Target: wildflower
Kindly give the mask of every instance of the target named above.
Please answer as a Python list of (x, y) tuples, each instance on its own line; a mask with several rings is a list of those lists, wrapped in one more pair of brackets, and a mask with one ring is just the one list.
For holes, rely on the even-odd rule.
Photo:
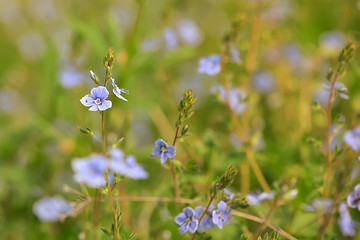
[(350, 193), (347, 197), (347, 203), (349, 207), (354, 208), (358, 208), (359, 212), (360, 210), (360, 184), (359, 184), (355, 186), (354, 191)]
[(109, 164), (110, 169), (119, 174), (130, 178), (137, 179), (144, 179), (148, 177), (148, 174), (141, 165), (137, 163), (135, 157), (131, 155), (127, 156), (124, 160), (124, 154), (120, 149), (114, 148), (110, 148), (109, 153), (111, 158)]
[(229, 190), (225, 188), (226, 189), (221, 190), (227, 195), (228, 198), (232, 200), (235, 195), (236, 194), (229, 191)]
[(249, 205), (256, 205), (264, 201), (264, 200), (273, 199), (275, 194), (275, 191), (267, 192), (263, 192), (257, 191), (257, 193), (248, 193), (246, 197), (249, 203)]
[(60, 197), (47, 197), (37, 201), (33, 206), (33, 211), (36, 216), (43, 222), (53, 222), (59, 220), (60, 216), (63, 214), (69, 213), (72, 209), (72, 205), (71, 204)]
[[(207, 228), (208, 229), (212, 229), (216, 226), (215, 225), (213, 222), (212, 211), (208, 211), (214, 209), (215, 207), (214, 205), (210, 205), (207, 212), (200, 221), (198, 231), (201, 232), (205, 232)], [(195, 216), (196, 218), (200, 218), (201, 214), (202, 213), (200, 212), (205, 210), (205, 208), (201, 206), (199, 206), (195, 208)]]
[(96, 111), (98, 110), (103, 111), (112, 107), (112, 102), (108, 100), (104, 100), (108, 97), (109, 93), (108, 90), (104, 87), (103, 86), (99, 86), (99, 87), (94, 88), (91, 90), (91, 94), (89, 94), (83, 97), (80, 101), (84, 106), (89, 107), (90, 107), (89, 110), (92, 111)]
[(199, 44), (201, 40), (201, 35), (199, 30), (197, 26), (192, 20), (188, 19), (184, 19), (180, 21), (177, 27), (177, 30), (180, 37), (183, 42), (188, 45), (194, 46)]
[[(348, 95), (346, 94), (348, 94), (348, 90), (346, 86), (343, 83), (339, 82), (335, 82), (334, 87), (335, 93), (339, 95), (339, 97), (345, 99), (349, 99)], [(330, 84), (324, 84), (324, 88), (330, 95), (331, 86), (328, 85)]]
[(155, 145), (152, 151), (152, 155), (156, 157), (160, 156), (160, 159), (162, 164), (166, 162), (167, 160), (167, 158), (172, 158), (175, 156), (176, 152), (175, 147), (173, 146), (168, 146), (168, 145), (164, 140), (160, 139), (158, 139), (157, 141), (156, 139)]
[(212, 76), (217, 74), (220, 72), (221, 68), (220, 61), (221, 63), (221, 56), (216, 54), (213, 54), (207, 57), (204, 57), (199, 60), (199, 65), (200, 65), (197, 71), (199, 72), (197, 73), (205, 73)]
[(357, 227), (357, 222), (356, 222), (352, 219), (345, 202), (340, 202), (338, 208), (338, 212), (339, 210), (340, 217), (338, 220), (338, 224), (343, 235), (344, 236), (353, 236), (356, 234), (355, 227)]
[(343, 137), (344, 141), (355, 151), (357, 152), (360, 148), (360, 126), (358, 126), (353, 130), (352, 131), (350, 130), (346, 131)]
[(273, 76), (269, 71), (265, 70), (261, 70), (254, 73), (252, 79), (252, 85), (253, 89), (255, 92), (264, 93), (268, 93), (272, 91), (274, 89), (275, 85), (275, 80)]
[(309, 212), (313, 212), (317, 211), (323, 214), (332, 212), (333, 210), (333, 201), (330, 199), (324, 198), (322, 199), (317, 199), (313, 201), (310, 205), (305, 204), (301, 207), (306, 211)]
[(178, 43), (176, 34), (174, 30), (170, 28), (166, 28), (163, 32), (163, 35), (165, 39), (165, 43), (167, 48), (171, 50), (176, 49), (178, 47)]
[(231, 209), (226, 210), (227, 208), (227, 206), (225, 202), (224, 201), (220, 201), (218, 205), (218, 209), (212, 212), (213, 222), (214, 224), (218, 225), (219, 228), (222, 229), (224, 223), (229, 224), (229, 219), (231, 211)]
[(321, 37), (320, 42), (323, 52), (330, 56), (331, 56), (338, 53), (344, 46), (345, 44), (345, 39), (344, 35), (341, 32), (335, 31), (331, 32), (324, 33)]
[(58, 77), (60, 82), (64, 87), (69, 88), (73, 88), (81, 84), (83, 80), (84, 76), (76, 69), (70, 66), (66, 66), (60, 72)]
[(195, 233), (199, 223), (197, 219), (195, 219), (195, 212), (192, 208), (188, 207), (187, 207), (183, 209), (183, 212), (176, 216), (174, 220), (176, 224), (180, 226), (179, 230), (181, 235), (187, 232), (188, 231), (191, 233)]
[(245, 101), (246, 97), (247, 99), (247, 94), (242, 90), (238, 88), (231, 88), (227, 93), (223, 86), (219, 86), (214, 88), (215, 92), (218, 90), (220, 94), (220, 100), (224, 102), (229, 104), (230, 109), (238, 115), (243, 113), (246, 109), (247, 105)]
[(240, 64), (241, 63), (240, 54), (238, 50), (234, 47), (230, 48), (230, 60), (235, 63), (238, 64)]
[(106, 182), (105, 177), (105, 173), (107, 166), (107, 159), (103, 156), (98, 154), (94, 154), (86, 158), (82, 158), (74, 159), (72, 163), (72, 167), (75, 172), (74, 180), (78, 183), (84, 183), (91, 187), (97, 188), (105, 186)]
[(129, 91), (125, 89), (119, 88), (115, 83), (114, 79), (112, 78), (111, 78), (113, 89), (114, 87), (113, 92), (118, 98), (119, 98), (125, 101), (129, 101), (127, 99), (122, 96), (121, 97), (121, 93), (129, 94)]

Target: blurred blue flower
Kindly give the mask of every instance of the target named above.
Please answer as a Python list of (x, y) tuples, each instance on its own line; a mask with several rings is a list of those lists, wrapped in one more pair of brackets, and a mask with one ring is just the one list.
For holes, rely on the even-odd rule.
[(33, 211), (36, 216), (43, 222), (53, 222), (59, 220), (59, 219), (62, 214), (66, 214), (68, 213), (72, 210), (72, 206), (71, 204), (60, 197), (46, 197), (42, 199), (41, 199), (34, 203), (33, 207)]
[(231, 201), (235, 195), (236, 194), (229, 191), (229, 190), (225, 188), (225, 189), (222, 190), (227, 196)]
[(148, 174), (141, 165), (137, 163), (135, 157), (131, 155), (127, 156), (124, 160), (124, 154), (120, 149), (114, 148), (109, 149), (110, 159), (109, 165), (110, 169), (118, 174), (131, 178), (136, 179), (144, 179), (148, 177)]
[(310, 212), (319, 212), (323, 214), (332, 212), (333, 210), (333, 201), (332, 199), (324, 198), (319, 198), (321, 199), (316, 199), (313, 201), (312, 201), (310, 205), (305, 204), (304, 203), (302, 207), (305, 211)]
[(119, 98), (125, 101), (129, 101), (127, 99), (122, 96), (121, 97), (121, 93), (129, 94), (129, 91), (125, 89), (120, 88), (115, 84), (115, 80), (112, 78), (111, 78), (113, 89), (113, 93)]
[(107, 166), (107, 159), (102, 155), (98, 154), (94, 154), (86, 158), (77, 158), (72, 161), (72, 167), (75, 172), (74, 178), (77, 183), (84, 183), (90, 187), (96, 188), (105, 186), (106, 182), (105, 177), (105, 173)]
[(357, 222), (356, 222), (352, 219), (345, 202), (343, 202), (343, 201), (339, 203), (338, 209), (340, 216), (338, 220), (338, 224), (343, 235), (344, 236), (355, 236), (356, 232), (355, 229), (357, 226)]
[(325, 33), (321, 36), (320, 43), (322, 49), (324, 53), (329, 55), (338, 54), (338, 53), (344, 46), (346, 41), (344, 36), (341, 32), (337, 31), (332, 31), (334, 32), (329, 32)]
[(199, 220), (195, 219), (195, 212), (192, 208), (188, 207), (187, 207), (183, 209), (183, 212), (176, 216), (174, 220), (176, 224), (180, 226), (179, 230), (181, 235), (187, 232), (188, 231), (191, 233), (195, 233), (195, 232), (198, 227), (198, 221)]
[[(335, 82), (334, 86), (335, 94), (338, 95), (340, 96), (338, 97), (345, 99), (349, 99), (348, 95), (348, 90), (346, 86), (343, 83), (339, 82)], [(329, 84), (324, 84), (324, 88), (330, 95), (330, 92), (331, 88)]]
[(220, 201), (218, 205), (218, 209), (213, 211), (212, 213), (213, 221), (214, 224), (218, 225), (218, 226), (221, 230), (223, 226), (225, 224), (230, 224), (229, 218), (230, 216), (231, 211), (230, 207), (227, 211), (227, 206), (225, 202), (224, 201)]
[(219, 73), (221, 69), (221, 64), (220, 66), (221, 60), (221, 56), (216, 54), (214, 54), (207, 57), (204, 57), (199, 60), (199, 68), (197, 69), (198, 73), (205, 73), (212, 76), (213, 75), (215, 75)]
[(176, 151), (174, 146), (168, 146), (168, 145), (164, 140), (160, 139), (158, 139), (157, 141), (156, 139), (155, 145), (152, 151), (152, 155), (156, 157), (160, 156), (160, 159), (162, 164), (166, 162), (167, 160), (167, 158), (171, 158), (175, 157)]
[(163, 32), (163, 35), (165, 39), (165, 43), (167, 48), (171, 50), (173, 50), (177, 48), (178, 46), (178, 42), (176, 34), (174, 30), (170, 28), (166, 28)]
[[(212, 229), (216, 226), (215, 225), (213, 222), (212, 211), (208, 211), (214, 209), (215, 207), (214, 205), (210, 205), (208, 210), (207, 212), (200, 221), (198, 231), (201, 232), (205, 232), (207, 228), (208, 229)], [(199, 206), (195, 208), (195, 217), (199, 219), (201, 215), (201, 212), (205, 210), (205, 208), (201, 206)]]
[(356, 126), (354, 130), (351, 131), (351, 130), (346, 131), (343, 137), (346, 144), (347, 143), (355, 152), (359, 151), (360, 147), (360, 126)]
[(359, 212), (360, 210), (360, 184), (359, 184), (355, 186), (354, 191), (350, 193), (347, 197), (347, 203), (349, 207), (354, 208), (358, 208)]
[(183, 19), (178, 23), (177, 30), (179, 35), (181, 39), (186, 45), (190, 45), (193, 46), (198, 45), (201, 41), (201, 35), (199, 30), (197, 26), (192, 20), (188, 19)]
[(247, 104), (245, 101), (247, 97), (247, 94), (242, 90), (238, 88), (231, 88), (227, 93), (223, 86), (222, 87), (221, 85), (214, 88), (214, 92), (215, 92), (219, 91), (221, 101), (225, 103), (227, 102), (228, 103), (231, 110), (237, 114), (241, 114), (246, 110)]
[(256, 205), (264, 201), (264, 200), (273, 199), (275, 195), (275, 191), (267, 192), (261, 192), (258, 190), (256, 194), (254, 193), (248, 193), (246, 197), (249, 203), (249, 205)]
[(265, 93), (269, 93), (274, 90), (275, 84), (275, 80), (273, 76), (269, 71), (265, 70), (260, 70), (256, 72), (255, 72), (252, 77), (252, 87), (254, 91), (254, 92)]
[(109, 93), (108, 90), (104, 87), (103, 86), (99, 86), (99, 87), (94, 88), (91, 90), (91, 94), (89, 94), (83, 97), (80, 101), (84, 106), (89, 107), (90, 107), (89, 110), (92, 111), (96, 111), (98, 110), (103, 111), (112, 107), (112, 102), (109, 100), (104, 100), (108, 97)]
[(235, 62), (233, 63), (239, 64), (241, 63), (240, 54), (238, 50), (234, 47), (231, 47), (230, 50), (230, 61)]
[(81, 84), (84, 78), (83, 74), (81, 74), (78, 70), (73, 67), (69, 66), (67, 66), (61, 70), (58, 77), (60, 82), (64, 87), (68, 88), (72, 88), (77, 86)]

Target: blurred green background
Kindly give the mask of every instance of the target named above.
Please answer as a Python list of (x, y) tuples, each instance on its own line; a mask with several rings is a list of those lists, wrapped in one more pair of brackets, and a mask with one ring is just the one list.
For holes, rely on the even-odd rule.
[[(228, 111), (211, 92), (212, 87), (220, 83), (219, 78), (197, 73), (199, 58), (215, 53), (221, 54), (222, 37), (235, 19), (243, 19), (238, 39), (233, 46), (240, 52), (241, 64), (228, 64), (228, 77), (234, 86), (252, 85), (248, 82), (260, 70), (267, 71), (275, 81), (269, 93), (254, 93), (248, 89), (253, 101), (249, 123), (249, 132), (260, 135), (264, 145), (254, 154), (270, 186), (294, 178), (300, 195), (292, 202), (275, 213), (272, 224), (283, 228), (301, 239), (315, 239), (317, 228), (316, 223), (301, 231), (300, 227), (314, 217), (301, 210), (301, 204), (320, 196), (325, 160), (320, 151), (305, 141), (309, 137), (325, 139), (325, 120), (323, 114), (311, 112), (310, 105), (312, 99), (319, 97), (325, 74), (329, 66), (335, 63), (339, 51), (338, 42), (351, 40), (359, 41), (360, 1), (304, 0), (266, 0), (259, 6), (260, 0), (205, 0), (201, 1), (179, 0), (70, 1), (38, 0), (0, 0), (0, 219), (1, 239), (90, 239), (91, 210), (74, 218), (68, 218), (62, 223), (41, 223), (31, 209), (35, 201), (45, 196), (59, 195), (70, 201), (74, 200), (74, 196), (61, 190), (65, 184), (78, 189), (72, 178), (71, 161), (74, 157), (84, 157), (101, 149), (99, 142), (80, 133), (77, 126), (91, 128), (98, 137), (101, 133), (99, 114), (87, 110), (79, 101), (94, 86), (87, 73), (91, 69), (102, 79), (104, 75), (102, 60), (108, 48), (113, 47), (117, 56), (113, 74), (119, 87), (130, 89), (129, 102), (120, 102), (112, 95), (113, 106), (106, 119), (109, 143), (113, 143), (120, 137), (125, 137), (121, 147), (129, 154), (134, 154), (151, 176), (146, 180), (124, 180), (119, 191), (120, 196), (153, 196), (172, 197), (171, 174), (150, 156), (154, 141), (159, 138), (172, 141), (177, 113), (177, 105), (184, 90), (192, 88), (197, 96), (196, 111), (189, 123), (192, 133), (187, 143), (179, 145), (177, 158), (185, 165), (192, 159), (199, 167), (199, 171), (185, 171), (180, 177), (183, 198), (205, 196), (212, 181), (224, 171), (229, 164), (244, 167), (242, 174), (251, 173), (247, 185), (240, 180), (245, 178), (240, 174), (230, 190), (234, 192), (254, 191), (260, 187), (248, 166), (243, 152), (231, 144), (234, 132)], [(173, 219), (179, 212), (174, 204), (142, 203), (121, 203), (124, 228), (137, 233), (140, 239), (187, 239), (179, 234)], [(360, 58), (356, 55), (343, 82), (349, 89), (350, 101), (337, 101), (334, 112), (345, 114), (347, 128), (351, 128), (357, 123), (360, 110)], [(235, 217), (225, 231), (212, 230), (213, 239), (237, 239), (242, 233), (255, 230), (258, 224)], [(191, 43), (181, 40), (179, 25), (185, 20), (191, 21), (196, 35)], [(100, 226), (110, 226), (111, 216), (108, 207), (104, 206)], [(165, 29), (172, 29), (178, 37), (174, 47), (164, 36)], [(329, 231), (329, 239), (341, 239), (338, 227), (334, 225)], [(246, 60), (252, 50), (255, 57), (254, 69), (249, 71)], [(255, 50), (250, 48), (255, 28), (259, 34), (259, 41)], [(341, 40), (329, 39), (334, 32)], [(346, 159), (352, 167), (354, 162), (349, 155)], [(360, 221), (359, 213), (355, 211), (351, 214)], [(106, 239), (104, 234), (99, 230), (99, 239)], [(261, 206), (257, 211), (266, 213), (266, 203), (263, 210)]]

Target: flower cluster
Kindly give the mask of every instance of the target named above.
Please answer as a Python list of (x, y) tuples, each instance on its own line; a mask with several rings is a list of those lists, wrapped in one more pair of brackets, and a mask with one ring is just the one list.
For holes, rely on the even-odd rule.
[(175, 157), (176, 151), (175, 147), (173, 146), (169, 146), (164, 140), (160, 139), (159, 139), (155, 141), (155, 145), (152, 151), (152, 155), (155, 157), (159, 157), (160, 155), (160, 160), (163, 165), (167, 160), (168, 158), (172, 159), (171, 158)]
[(105, 172), (108, 170), (117, 174), (127, 177), (135, 179), (144, 179), (148, 177), (147, 173), (140, 164), (137, 163), (135, 157), (130, 155), (124, 158), (124, 153), (120, 150), (112, 147), (109, 151), (110, 155), (110, 159), (109, 159), (102, 155), (98, 154), (93, 154), (86, 158), (78, 158), (74, 159), (72, 163), (72, 167), (75, 172), (74, 178), (77, 183), (83, 183), (89, 186), (94, 188), (103, 187), (106, 185)]
[[(184, 208), (182, 213), (176, 216), (174, 220), (176, 224), (180, 226), (179, 230), (181, 235), (187, 232), (194, 233), (198, 230), (199, 232), (203, 232), (207, 229), (212, 229), (217, 225), (221, 230), (224, 224), (230, 224), (229, 218), (231, 214), (231, 210), (224, 201), (220, 201), (217, 206), (217, 210), (212, 204), (207, 211), (201, 219), (202, 211), (205, 211), (205, 208), (201, 206), (196, 207), (195, 210), (189, 207)], [(200, 223), (198, 222), (200, 218)]]
[[(109, 92), (106, 87), (102, 86), (98, 86), (98, 87), (93, 88), (89, 94), (80, 99), (80, 101), (84, 106), (89, 107), (90, 112), (91, 111), (98, 111), (96, 110), (104, 111), (112, 107), (112, 103), (110, 100), (106, 100), (109, 95)], [(129, 94), (128, 90), (119, 88), (115, 83), (115, 79), (111, 78), (113, 89), (113, 93), (120, 99), (127, 101), (129, 101), (120, 94), (123, 93)], [(98, 84), (99, 84), (96, 75), (91, 71), (90, 70), (90, 75), (94, 82)]]

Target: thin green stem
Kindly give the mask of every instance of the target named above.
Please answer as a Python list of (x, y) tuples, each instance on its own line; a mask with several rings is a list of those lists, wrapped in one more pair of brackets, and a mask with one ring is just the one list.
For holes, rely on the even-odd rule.
[[(204, 216), (207, 212), (210, 206), (212, 201), (213, 201), (214, 197), (214, 195), (211, 195), (210, 199), (204, 211), (201, 215), (198, 221), (200, 225), (200, 223), (201, 221)], [(192, 236), (192, 240), (194, 240), (196, 235), (196, 231)]]
[[(172, 161), (171, 164), (171, 171), (174, 185), (175, 197), (177, 199), (181, 198), (180, 197), (179, 188), (177, 179), (176, 168), (175, 170), (175, 165)], [(173, 142), (173, 143), (174, 148), (178, 137), (179, 127), (179, 125), (176, 129), (176, 131)], [(179, 207), (181, 210), (181, 205), (179, 202)]]
[(257, 240), (260, 235), (264, 230), (268, 224), (269, 221), (272, 215), (275, 210), (279, 205), (279, 200), (275, 200), (275, 201), (272, 207), (269, 211), (266, 217), (262, 223), (259, 227), (255, 234), (253, 235), (252, 240)]

